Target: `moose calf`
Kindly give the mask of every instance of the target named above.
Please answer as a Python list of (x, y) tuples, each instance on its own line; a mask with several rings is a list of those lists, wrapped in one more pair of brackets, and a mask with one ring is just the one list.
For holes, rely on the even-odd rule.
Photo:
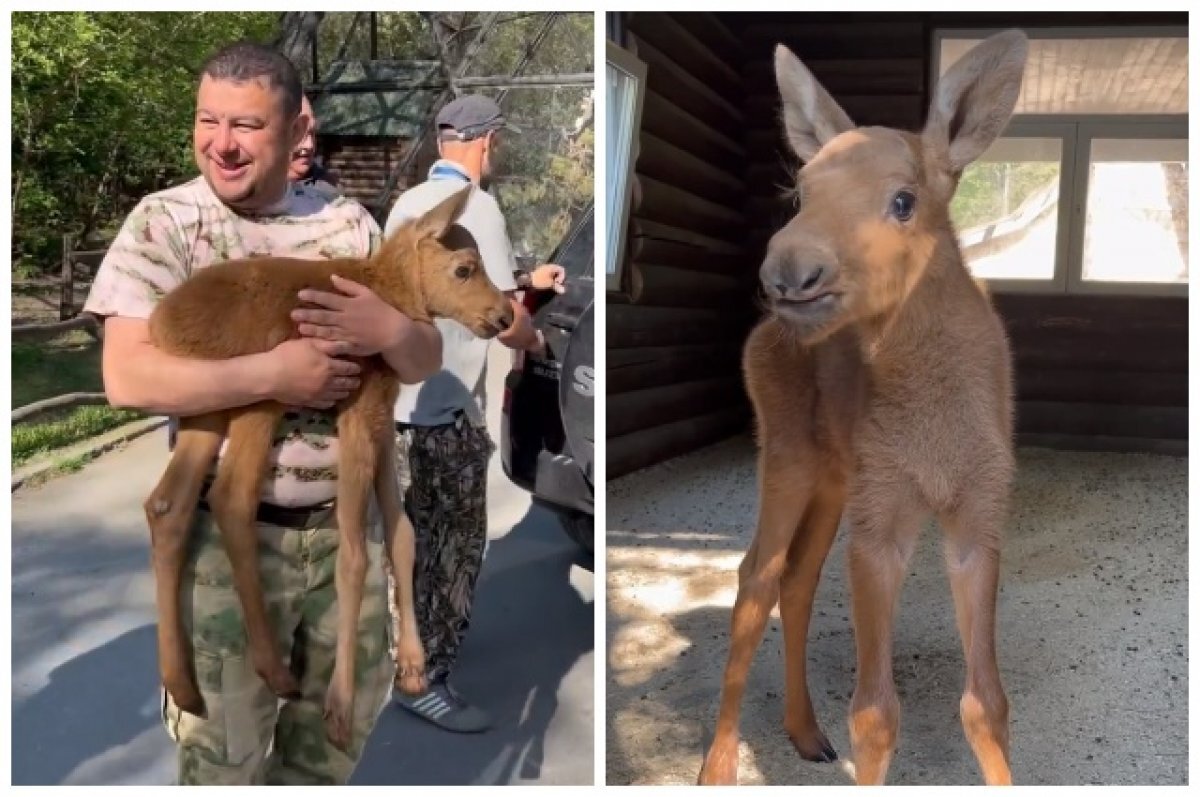
[[(473, 191), (469, 186), (395, 232), (370, 259), (312, 260), (260, 258), (226, 262), (204, 269), (162, 299), (150, 318), (150, 341), (161, 350), (180, 356), (219, 359), (266, 351), (297, 334), (289, 313), (298, 306), (297, 292), (305, 288), (328, 289), (333, 273), (367, 286), (385, 301), (416, 321), (442, 316), (459, 321), (481, 337), (492, 337), (512, 322), (510, 301), (490, 282), (474, 248), (450, 249), (442, 242)], [(283, 661), (268, 623), (258, 571), (255, 516), (273, 433), (286, 407), (275, 402), (263, 403), (181, 419), (175, 451), (162, 478), (144, 505), (151, 533), (157, 600), (160, 670), (164, 686), (181, 709), (202, 716), (205, 708), (192, 673), (180, 610), (181, 577), (186, 558), (188, 531), (207, 473), (227, 433), (228, 443), (207, 498), (222, 535), (245, 618), (248, 647), (254, 668), (278, 696), (294, 696), (298, 691), (297, 681)], [(355, 641), (366, 571), (365, 523), (372, 486), (383, 517), (387, 555), (393, 573), (401, 623), (397, 655), (401, 689), (422, 691), (424, 655), (417, 632), (413, 602), (413, 530), (403, 510), (394, 463), (393, 407), (400, 387), (397, 376), (379, 356), (360, 359), (360, 388), (336, 406), (339, 455), (336, 505), (339, 539), (335, 577), (338, 606), (336, 661), (325, 704), (326, 730), (331, 742), (344, 749), (349, 743), (354, 693)]]
[(995, 615), (1002, 530), (1013, 470), (1010, 354), (1001, 322), (964, 265), (947, 210), (964, 168), (981, 154), (1005, 127), (1019, 94), (1027, 48), (1025, 35), (1012, 30), (989, 38), (951, 67), (936, 89), (925, 130), (919, 135), (877, 127), (857, 128), (789, 49), (777, 47), (775, 64), (788, 140), (805, 166), (799, 171), (800, 213), (772, 238), (759, 275), (771, 312), (750, 335), (743, 356), (745, 379), (758, 422), (760, 507), (756, 535), (741, 565), (716, 730), (699, 778), (704, 784), (736, 783), (739, 709), (752, 657), (772, 607), (778, 602), (784, 627), (786, 680), (785, 727), (800, 756), (827, 762), (837, 757), (816, 721), (807, 685), (806, 638), (819, 575), (843, 513), (849, 518), (849, 569), (858, 673), (848, 722), (857, 782), (882, 784), (896, 743), (900, 715), (891, 662), (893, 616), (906, 566), (919, 531), (930, 514), (938, 516), (945, 534), (945, 554), (966, 662), (966, 682), (959, 709), (965, 733), (988, 784), (1010, 783), (1008, 705), (995, 658)]

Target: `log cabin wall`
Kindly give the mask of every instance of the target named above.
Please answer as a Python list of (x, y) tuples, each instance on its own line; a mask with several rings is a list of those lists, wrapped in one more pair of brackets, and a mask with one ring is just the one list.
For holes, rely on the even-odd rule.
[(741, 345), (755, 317), (754, 284), (758, 263), (745, 255), (748, 233), (745, 115), (741, 102), (743, 46), (713, 14), (634, 13), (620, 15), (626, 31), (624, 45), (648, 66), (625, 259), (623, 291), (607, 294), (607, 472), (611, 478), (708, 444), (746, 428), (750, 413), (741, 380), (739, 361)]
[[(753, 307), (754, 277), (770, 236), (795, 212), (786, 192), (797, 164), (782, 136), (772, 50), (781, 41), (799, 56), (857, 124), (920, 129), (929, 103), (934, 31), (945, 28), (1052, 27), (1187, 25), (1186, 13), (911, 13), (726, 13), (700, 16), (705, 26), (721, 25), (723, 40), (735, 42), (719, 50), (724, 64), (737, 68), (740, 83), (687, 68), (698, 82), (721, 92), (734, 109), (713, 115), (712, 129), (741, 145), (740, 160), (717, 160), (718, 151), (698, 153), (710, 163), (741, 163), (743, 227), (706, 220), (701, 231), (720, 230), (721, 247), (701, 257), (712, 269), (690, 265), (672, 288), (675, 301), (691, 301), (693, 310), (666, 309), (633, 297), (618, 305), (609, 295), (609, 474), (614, 476), (705, 444), (746, 427), (745, 403), (724, 407), (724, 424), (710, 423), (688, 440), (680, 415), (693, 410), (673, 400), (694, 395), (680, 384), (693, 379), (714, 392), (709, 401), (731, 401), (736, 394), (728, 382), (740, 376), (736, 355), (749, 325), (733, 323), (734, 312)], [(1018, 430), (1021, 442), (1083, 448), (1187, 451), (1187, 298), (999, 293), (993, 297), (1012, 341), (1018, 402)], [(664, 122), (657, 106), (679, 106), (684, 88), (662, 75), (685, 59), (664, 64), (661, 46), (640, 57), (650, 65), (638, 177), (644, 191), (630, 223), (632, 272), (653, 262), (657, 243), (644, 223), (660, 215), (662, 183), (679, 183), (660, 176), (664, 169), (653, 130), (675, 131), (681, 125)], [(696, 27), (691, 14), (638, 14), (628, 21), (635, 42), (661, 41), (668, 31)], [(704, 335), (708, 349), (653, 342), (661, 328), (680, 339)], [(641, 396), (663, 398), (653, 412), (644, 412)], [(713, 323), (726, 318), (720, 344), (713, 343)], [(741, 281), (747, 300), (733, 300), (733, 282)], [(663, 446), (667, 426), (680, 430)], [(641, 268), (653, 283), (656, 269)]]

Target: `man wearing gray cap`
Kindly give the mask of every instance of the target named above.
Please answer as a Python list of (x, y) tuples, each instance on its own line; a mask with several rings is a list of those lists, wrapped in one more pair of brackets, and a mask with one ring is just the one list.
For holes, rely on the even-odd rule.
[[(402, 390), (395, 409), (398, 466), (407, 512), (416, 530), (414, 589), (418, 626), (425, 652), (429, 690), (415, 698), (396, 692), (397, 703), (447, 731), (480, 732), (491, 726), (487, 713), (465, 701), (447, 682), (469, 624), (474, 592), (487, 540), (486, 498), (487, 466), (493, 447), (485, 425), (485, 383), (489, 341), (479, 339), (458, 322), (438, 318), (436, 324), (443, 338), (442, 370), (422, 383)], [(511, 296), (515, 321), (495, 339), (511, 349), (538, 352), (546, 345), (522, 304), (513, 297), (517, 268), (504, 218), (495, 199), (482, 189), (497, 169), (508, 125), (498, 104), (484, 95), (465, 95), (445, 105), (435, 117), (439, 157), (424, 181), (399, 196), (387, 220), (384, 234), (389, 234), (405, 220), (420, 215), (468, 183), (475, 186), (452, 234), (462, 233), (457, 245), (477, 247), (490, 280)], [(534, 288), (561, 288), (562, 268), (547, 264), (534, 271), (530, 283)]]

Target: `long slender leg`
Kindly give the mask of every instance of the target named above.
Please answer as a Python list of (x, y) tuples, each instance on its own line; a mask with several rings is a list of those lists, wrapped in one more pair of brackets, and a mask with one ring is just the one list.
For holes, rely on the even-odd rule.
[(704, 785), (735, 784), (737, 777), (738, 723), (741, 703), (752, 658), (761, 640), (768, 616), (778, 599), (780, 581), (789, 548), (811, 494), (811, 470), (797, 461), (795, 452), (778, 447), (763, 452), (760, 458), (760, 513), (755, 537), (739, 568), (739, 586), (731, 621), (730, 649), (723, 679), (719, 712), (713, 741), (709, 749), (699, 776), (699, 783)]
[(418, 695), (428, 689), (425, 677), (425, 653), (420, 638), (415, 612), (414, 579), (415, 549), (415, 530), (403, 508), (396, 468), (395, 442), (390, 430), (385, 436), (378, 452), (375, 490), (383, 518), (385, 548), (392, 573), (394, 600), (399, 620), (396, 638), (396, 685), (405, 694)]
[(945, 555), (966, 662), (966, 682), (960, 705), (961, 718), (966, 737), (977, 759), (985, 781), (989, 785), (1010, 784), (1008, 702), (1000, 678), (995, 649), (995, 621), (1000, 559), (999, 526), (1001, 515), (998, 502), (971, 501), (954, 512), (944, 514), (941, 518), (945, 532)]
[(296, 679), (284, 664), (267, 617), (258, 564), (256, 515), (261, 485), (275, 427), (284, 409), (276, 403), (262, 403), (231, 412), (227, 450), (218, 467), (217, 475), (208, 497), (231, 563), (235, 588), (240, 599), (245, 619), (248, 646), (253, 666), (275, 694), (284, 697), (299, 696), (299, 687)]
[(815, 593), (823, 566), (836, 533), (845, 501), (845, 484), (826, 482), (819, 487), (789, 548), (781, 583), (780, 606), (785, 643), (786, 682), (785, 728), (793, 744), (802, 757), (810, 761), (835, 761), (838, 755), (820, 728), (814, 713), (807, 681), (807, 638)]
[(356, 640), (367, 566), (366, 539), (366, 521), (369, 497), (374, 481), (378, 444), (372, 437), (371, 400), (376, 392), (365, 382), (359, 396), (340, 413), (338, 421), (339, 452), (337, 510), (339, 537), (335, 575), (338, 624), (334, 668), (325, 703), (326, 733), (331, 743), (343, 751), (349, 745), (352, 728), (357, 644)]
[(924, 517), (905, 496), (897, 495), (892, 486), (875, 485), (869, 497), (856, 496), (856, 504), (870, 506), (869, 511), (853, 512), (848, 558), (857, 659), (856, 686), (852, 700), (849, 726), (856, 780), (860, 784), (883, 784), (895, 747), (899, 724), (899, 704), (894, 685), (892, 663), (892, 636), (895, 610), (905, 571)]
[(152, 559), (156, 585), (157, 633), (160, 673), (164, 686), (180, 710), (199, 716), (205, 716), (205, 705), (192, 673), (190, 652), (180, 607), (180, 593), (183, 569), (187, 558), (188, 533), (206, 472), (216, 456), (226, 427), (226, 418), (223, 412), (182, 419), (173, 454), (165, 472), (144, 505), (152, 543)]

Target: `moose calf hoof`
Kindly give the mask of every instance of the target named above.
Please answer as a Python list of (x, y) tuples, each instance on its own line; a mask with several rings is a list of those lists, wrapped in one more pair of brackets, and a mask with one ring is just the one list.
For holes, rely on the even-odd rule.
[(274, 667), (258, 669), (260, 676), (276, 696), (283, 699), (295, 699), (301, 697), (302, 693), (297, 679), (289, 669), (277, 663)]
[(819, 727), (814, 722), (797, 728), (785, 725), (789, 738), (799, 755), (806, 760), (821, 763), (829, 763), (837, 760), (838, 756), (835, 750)]
[(324, 720), (327, 738), (338, 750), (347, 751), (350, 745), (352, 729), (353, 705), (353, 695), (343, 695), (332, 684), (327, 692), (324, 709)]
[(419, 695), (427, 691), (428, 687), (424, 667), (425, 657), (423, 648), (419, 645), (409, 646), (402, 644), (396, 652), (396, 673), (394, 684), (402, 693), (412, 696)]
[(177, 707), (184, 712), (203, 719), (207, 719), (206, 704), (194, 684), (179, 684), (165, 685), (166, 690)]
[(737, 785), (737, 748), (736, 743), (731, 749), (723, 747), (719, 749), (715, 746), (709, 750), (698, 778), (698, 785)]

